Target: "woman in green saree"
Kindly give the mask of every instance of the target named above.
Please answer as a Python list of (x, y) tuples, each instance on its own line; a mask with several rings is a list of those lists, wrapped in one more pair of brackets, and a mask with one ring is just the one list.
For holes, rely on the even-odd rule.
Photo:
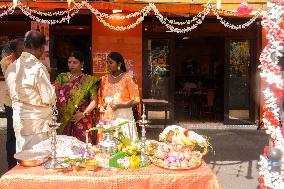
[[(55, 82), (55, 87), (58, 93), (57, 107), (59, 112), (59, 121), (61, 125), (59, 129), (59, 134), (62, 134), (75, 137), (80, 140), (85, 142), (85, 131), (93, 127), (94, 126), (93, 117), (94, 119), (93, 111), (97, 105), (97, 92), (101, 81), (93, 76), (82, 73), (83, 67), (84, 62), (82, 53), (77, 51), (73, 51), (68, 59), (68, 65), (70, 72), (64, 73), (59, 74)], [(93, 137), (91, 133), (89, 135), (89, 141), (92, 141)]]

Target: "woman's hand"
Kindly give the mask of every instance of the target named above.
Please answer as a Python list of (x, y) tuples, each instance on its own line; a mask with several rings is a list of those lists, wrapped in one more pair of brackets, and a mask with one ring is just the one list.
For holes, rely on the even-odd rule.
[(76, 112), (76, 114), (72, 116), (72, 117), (71, 121), (76, 123), (80, 121), (80, 120), (84, 118), (84, 113), (82, 112)]
[(99, 110), (100, 110), (101, 113), (105, 112), (105, 107), (104, 106), (100, 106)]
[(119, 108), (120, 108), (119, 104), (112, 104), (111, 107), (113, 111), (115, 111)]

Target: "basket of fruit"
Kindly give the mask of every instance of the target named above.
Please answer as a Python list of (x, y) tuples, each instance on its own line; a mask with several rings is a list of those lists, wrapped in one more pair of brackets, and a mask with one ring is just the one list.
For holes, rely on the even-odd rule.
[(153, 164), (163, 168), (179, 170), (189, 169), (193, 169), (199, 167), (202, 162), (202, 156), (206, 154), (209, 143), (207, 139), (201, 135), (187, 129), (183, 128), (179, 126), (168, 126), (159, 136), (159, 142), (153, 154), (149, 157)]

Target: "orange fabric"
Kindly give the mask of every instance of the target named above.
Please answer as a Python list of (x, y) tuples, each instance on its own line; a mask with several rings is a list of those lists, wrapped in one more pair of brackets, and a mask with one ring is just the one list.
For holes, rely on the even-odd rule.
[(161, 189), (173, 189), (171, 188), (180, 189), (218, 189), (222, 188), (219, 183), (215, 175), (205, 162), (199, 168), (192, 170), (177, 171), (164, 169), (156, 167), (155, 166), (131, 170), (114, 170), (110, 171), (106, 170), (99, 170), (95, 172), (87, 172), (85, 171), (60, 173), (44, 169), (42, 166), (38, 167), (22, 167), (18, 165), (0, 178), (0, 189), (19, 189), (17, 188), (26, 189), (41, 189), (46, 188), (53, 189), (51, 188), (70, 189), (96, 189), (117, 188), (115, 189), (132, 187), (130, 188)]
[(109, 77), (111, 77), (109, 74), (105, 76), (102, 77), (102, 81), (100, 89), (100, 102), (99, 100), (101, 107), (103, 104), (103, 102), (106, 97), (112, 97), (115, 104), (127, 103), (128, 101), (133, 100), (139, 102), (140, 100), (139, 95), (138, 84), (134, 83), (133, 79), (129, 73), (125, 73), (122, 77), (117, 83), (113, 83), (109, 82)]

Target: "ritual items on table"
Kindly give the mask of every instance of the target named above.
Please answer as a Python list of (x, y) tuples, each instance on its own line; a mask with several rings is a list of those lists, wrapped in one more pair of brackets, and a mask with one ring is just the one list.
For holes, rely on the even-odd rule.
[[(105, 122), (101, 121), (97, 124), (102, 124), (96, 128), (103, 131), (108, 131), (112, 138), (112, 139), (116, 146), (109, 153), (101, 149), (106, 146), (87, 144), (71, 136), (59, 135), (57, 139), (57, 157), (63, 160), (61, 161), (68, 165), (66, 170), (81, 171), (79, 170), (96, 171), (98, 168), (107, 169), (115, 168), (120, 169), (132, 169), (141, 167), (141, 141), (137, 140), (133, 141), (124, 135), (119, 129), (124, 124), (123, 120), (117, 120)], [(174, 126), (167, 126), (159, 136), (159, 141), (151, 140), (147, 140), (145, 148), (146, 154), (149, 158), (154, 166), (156, 166), (167, 169), (180, 170), (194, 169), (200, 167), (202, 163), (202, 157), (206, 154), (209, 143), (205, 137), (182, 127), (174, 125)], [(50, 149), (50, 140), (46, 140), (34, 146), (33, 150), (40, 151), (46, 151)], [(106, 143), (111, 141), (103, 141)]]

